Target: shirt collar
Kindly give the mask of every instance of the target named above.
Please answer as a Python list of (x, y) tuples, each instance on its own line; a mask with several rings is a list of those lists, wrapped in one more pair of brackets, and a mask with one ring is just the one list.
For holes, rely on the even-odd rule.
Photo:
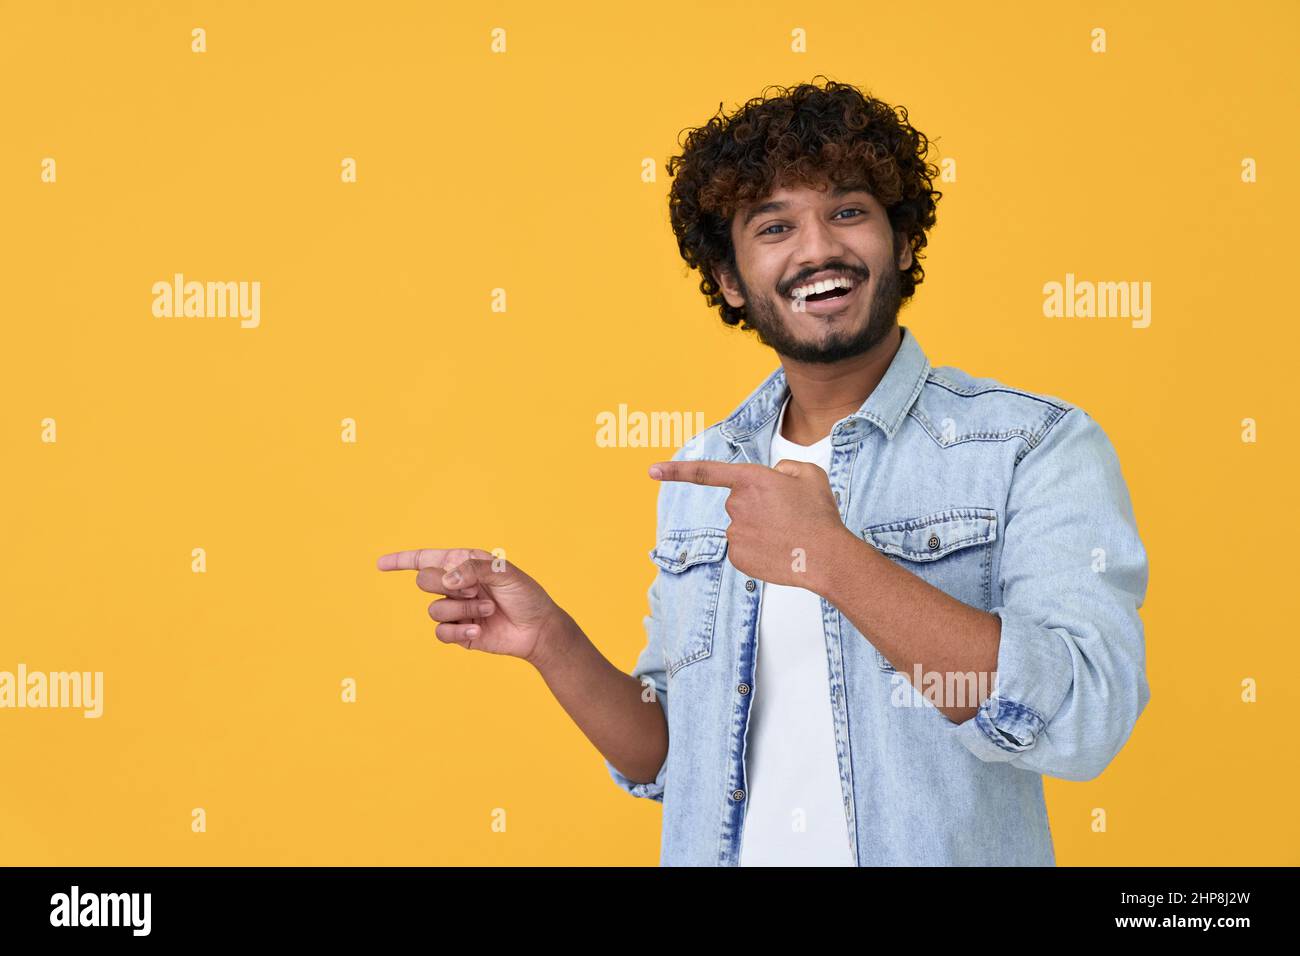
[[(878, 427), (888, 439), (892, 440), (923, 388), (932, 367), (909, 326), (900, 326), (902, 338), (900, 346), (884, 376), (859, 409), (836, 424), (831, 431), (832, 443), (836, 445), (863, 439), (868, 426)], [(790, 391), (783, 366), (778, 366), (750, 396), (719, 426), (721, 434), (733, 446), (747, 445), (760, 430), (772, 428)]]

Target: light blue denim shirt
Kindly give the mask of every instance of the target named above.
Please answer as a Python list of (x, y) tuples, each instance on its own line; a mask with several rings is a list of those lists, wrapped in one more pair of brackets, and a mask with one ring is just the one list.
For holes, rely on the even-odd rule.
[[(1081, 781), (1097, 777), (1121, 749), (1149, 699), (1141, 608), (1147, 587), (1148, 563), (1116, 452), (1104, 432), (1086, 412), (1058, 398), (1017, 389), (949, 367), (932, 368), (910, 328), (902, 327), (902, 344), (884, 377), (859, 410), (834, 425), (829, 479), (846, 526), (890, 559), (962, 602), (997, 615), (1002, 625), (994, 692), (971, 719), (956, 725), (920, 694), (832, 604), (821, 600), (829, 692), (844, 811), (857, 865), (1055, 865), (1041, 775)], [(670, 750), (653, 783), (634, 783), (605, 760), (612, 779), (631, 795), (663, 802), (661, 865), (738, 865), (747, 804), (746, 741), (755, 684), (756, 633), (765, 582), (742, 575), (728, 560), (726, 488), (665, 481), (659, 492), (656, 545), (649, 553), (658, 570), (648, 593), (647, 642), (632, 671), (666, 710)], [(788, 387), (780, 366), (728, 417), (694, 437), (673, 458), (769, 464), (770, 439)]]

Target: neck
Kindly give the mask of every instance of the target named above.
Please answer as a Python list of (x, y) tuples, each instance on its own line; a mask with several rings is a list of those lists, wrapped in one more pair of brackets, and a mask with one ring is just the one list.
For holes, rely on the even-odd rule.
[(897, 324), (886, 338), (862, 354), (831, 364), (804, 363), (780, 357), (791, 392), (781, 431), (782, 437), (797, 444), (809, 446), (827, 436), (836, 422), (858, 410), (882, 380), (901, 344), (903, 330)]

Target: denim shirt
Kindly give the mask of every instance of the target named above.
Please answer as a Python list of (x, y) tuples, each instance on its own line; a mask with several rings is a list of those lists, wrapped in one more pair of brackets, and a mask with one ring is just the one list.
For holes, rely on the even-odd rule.
[[(903, 326), (901, 346), (880, 383), (858, 411), (834, 424), (829, 480), (847, 528), (881, 553), (945, 593), (1001, 619), (994, 690), (972, 718), (955, 725), (918, 690), (824, 597), (821, 606), (835, 749), (852, 854), (858, 865), (1055, 865), (1041, 775), (1080, 781), (1097, 777), (1122, 747), (1149, 699), (1141, 608), (1149, 569), (1116, 451), (1087, 412), (1059, 398), (1023, 391), (949, 367), (932, 368), (910, 328)], [(728, 560), (726, 488), (665, 481), (659, 491), (656, 542), (648, 555), (658, 570), (648, 592), (647, 641), (632, 671), (665, 710), (669, 729), (668, 754), (653, 783), (635, 783), (604, 760), (611, 778), (629, 794), (663, 803), (660, 865), (738, 866), (747, 804), (746, 742), (755, 684), (756, 630), (765, 584), (738, 571)], [(779, 366), (730, 416), (694, 437), (673, 458), (775, 464), (767, 459), (775, 423), (789, 387)]]

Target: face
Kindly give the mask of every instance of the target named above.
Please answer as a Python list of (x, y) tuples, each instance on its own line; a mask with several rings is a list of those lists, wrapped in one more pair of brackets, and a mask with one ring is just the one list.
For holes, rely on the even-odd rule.
[[(786, 358), (808, 363), (832, 363), (864, 352), (884, 339), (894, 326), (901, 302), (899, 273), (912, 264), (910, 244), (897, 241), (884, 208), (867, 190), (833, 186), (823, 190), (800, 186), (778, 191), (736, 212), (731, 229), (739, 275), (724, 270), (716, 274), (728, 304), (744, 308), (761, 341)], [(813, 291), (816, 281), (826, 278), (847, 280), (848, 289), (837, 288), (819, 293)]]

